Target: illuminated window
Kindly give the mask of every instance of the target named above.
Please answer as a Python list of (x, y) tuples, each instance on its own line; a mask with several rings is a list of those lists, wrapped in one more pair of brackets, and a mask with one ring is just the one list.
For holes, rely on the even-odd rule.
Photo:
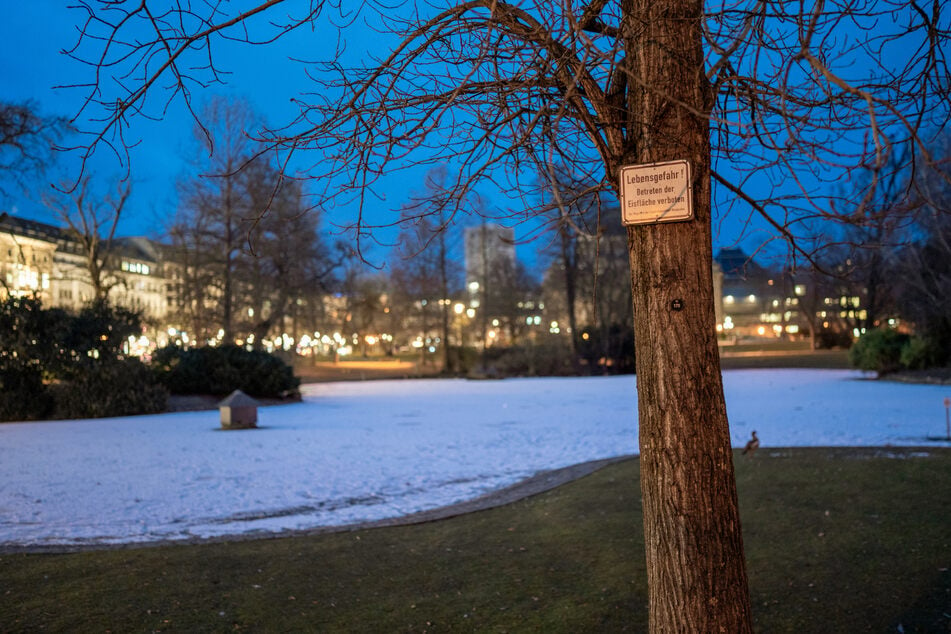
[(122, 271), (145, 275), (150, 275), (150, 267), (146, 264), (134, 262), (122, 261), (120, 266)]

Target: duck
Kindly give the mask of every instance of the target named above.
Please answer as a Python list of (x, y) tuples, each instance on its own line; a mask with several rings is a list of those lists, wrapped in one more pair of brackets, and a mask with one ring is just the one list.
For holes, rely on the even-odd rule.
[(758, 438), (757, 433), (754, 429), (752, 432), (752, 437), (746, 444), (742, 452), (743, 455), (749, 454), (751, 455), (758, 449), (760, 444), (760, 440)]

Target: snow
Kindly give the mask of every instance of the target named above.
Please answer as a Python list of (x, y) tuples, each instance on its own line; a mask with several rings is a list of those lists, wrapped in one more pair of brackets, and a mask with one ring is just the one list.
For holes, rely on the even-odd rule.
[[(258, 430), (221, 431), (217, 411), (75, 421), (0, 424), (0, 548), (140, 543), (335, 526), (394, 517), (465, 501), (544, 471), (592, 460), (637, 453), (636, 382), (633, 376), (614, 377), (513, 379), (500, 381), (428, 380), (305, 384), (301, 403), (259, 409)], [(951, 387), (870, 381), (855, 372), (822, 370), (740, 370), (723, 372), (733, 445), (742, 446), (755, 428), (765, 448), (800, 446), (951, 446), (951, 442), (927, 442), (927, 436), (945, 436), (944, 397), (951, 395)]]

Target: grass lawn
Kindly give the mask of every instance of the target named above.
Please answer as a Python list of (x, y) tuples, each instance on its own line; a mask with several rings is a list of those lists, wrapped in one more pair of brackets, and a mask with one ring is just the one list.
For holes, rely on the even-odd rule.
[[(321, 631), (362, 632), (606, 632), (647, 630), (646, 589), (637, 459), (615, 464), (580, 480), (508, 506), (421, 525), (274, 539), (55, 554), (0, 554), (0, 631), (222, 632), (240, 630), (260, 632)], [(750, 459), (737, 455), (737, 476), (757, 632), (824, 632), (951, 631), (951, 449), (768, 449)]]

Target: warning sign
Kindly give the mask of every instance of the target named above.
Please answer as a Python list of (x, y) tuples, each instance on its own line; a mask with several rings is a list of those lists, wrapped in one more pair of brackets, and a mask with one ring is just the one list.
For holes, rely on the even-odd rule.
[(620, 173), (622, 214), (622, 220), (625, 225), (647, 224), (689, 220), (693, 218), (693, 208), (690, 165), (687, 160), (675, 161), (622, 167)]

